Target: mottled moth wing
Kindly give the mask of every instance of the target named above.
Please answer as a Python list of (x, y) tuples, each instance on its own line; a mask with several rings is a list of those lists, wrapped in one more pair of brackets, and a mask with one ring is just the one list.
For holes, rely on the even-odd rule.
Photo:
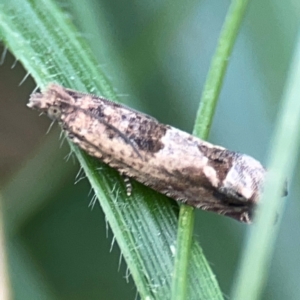
[(159, 123), (156, 119), (134, 110), (100, 97), (71, 90), (55, 84), (51, 84), (41, 93), (36, 93), (31, 96), (28, 106), (45, 113), (51, 118), (57, 120), (70, 139), (89, 154), (100, 159), (123, 174), (136, 180), (180, 202), (231, 217), (242, 222), (250, 223), (252, 218), (253, 210), (259, 198), (266, 171), (258, 161), (246, 155), (234, 152), (219, 146), (211, 144), (173, 127)]

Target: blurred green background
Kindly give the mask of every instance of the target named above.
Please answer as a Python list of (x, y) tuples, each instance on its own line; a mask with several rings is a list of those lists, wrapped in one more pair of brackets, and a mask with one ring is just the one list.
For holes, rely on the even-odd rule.
[[(69, 150), (67, 143), (60, 147), (59, 128), (55, 125), (46, 136), (50, 121), (45, 117), (38, 117), (37, 113), (26, 108), (26, 104), (35, 84), (18, 62), (4, 49), (2, 64), (0, 68), (0, 136), (0, 184), (3, 201), (2, 208), (6, 226), (7, 250), (12, 285), (16, 299), (135, 299), (136, 291), (98, 202), (93, 209), (89, 205), (92, 197), (87, 179), (74, 184), (79, 165), (71, 159), (65, 163)], [(91, 47), (100, 64), (104, 67), (120, 97), (134, 98), (135, 108), (154, 116), (160, 121), (190, 132), (192, 127), (207, 72), (230, 1), (132, 1), (108, 0), (62, 1), (58, 3), (69, 15)], [(295, 36), (299, 27), (300, 5), (297, 1), (266, 1), (252, 0), (249, 6), (231, 58), (209, 140), (233, 150), (247, 153), (264, 162), (267, 156), (268, 147), (276, 115), (281, 112), (279, 103), (293, 50)], [(289, 194), (270, 274), (263, 299), (300, 299), (299, 273), (300, 269), (300, 221), (298, 172), (293, 180), (289, 182)], [(225, 295), (229, 294), (243, 243), (247, 235), (247, 225), (240, 224), (233, 220), (197, 210), (195, 232)], [(98, 51), (100, 43), (105, 45), (103, 53)]]

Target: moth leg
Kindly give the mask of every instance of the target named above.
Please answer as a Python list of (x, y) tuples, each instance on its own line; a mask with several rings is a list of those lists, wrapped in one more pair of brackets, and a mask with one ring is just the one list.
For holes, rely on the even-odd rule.
[(129, 177), (123, 174), (121, 174), (123, 178), (125, 184), (127, 195), (127, 196), (131, 196), (132, 192), (132, 184)]

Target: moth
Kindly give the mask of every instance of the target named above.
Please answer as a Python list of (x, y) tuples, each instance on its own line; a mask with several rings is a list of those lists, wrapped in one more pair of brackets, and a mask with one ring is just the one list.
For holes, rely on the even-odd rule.
[(125, 106), (97, 96), (72, 90), (56, 84), (51, 84), (41, 93), (35, 93), (31, 95), (28, 106), (46, 114), (52, 119), (58, 121), (70, 140), (90, 155), (100, 159), (107, 164), (116, 169), (123, 175), (133, 178), (157, 191), (178, 201), (194, 207), (224, 215), (245, 223), (251, 223), (255, 207), (258, 202), (261, 193), (266, 172), (263, 166), (255, 159), (247, 155), (228, 150), (222, 147), (214, 145), (173, 127), (160, 123), (154, 118)]

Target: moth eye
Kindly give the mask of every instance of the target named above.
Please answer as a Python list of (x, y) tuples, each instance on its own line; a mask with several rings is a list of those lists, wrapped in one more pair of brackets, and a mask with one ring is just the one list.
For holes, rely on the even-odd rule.
[(49, 117), (54, 120), (56, 120), (60, 118), (61, 114), (61, 109), (57, 106), (51, 106), (49, 107), (47, 112)]

